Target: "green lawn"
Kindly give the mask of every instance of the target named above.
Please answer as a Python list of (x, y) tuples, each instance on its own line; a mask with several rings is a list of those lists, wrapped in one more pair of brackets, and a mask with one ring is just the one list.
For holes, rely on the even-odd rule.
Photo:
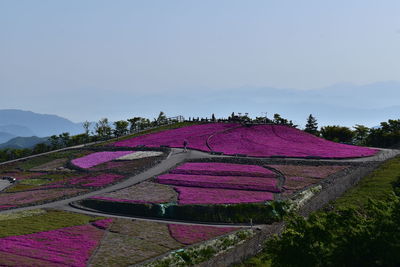
[(343, 196), (339, 198), (333, 203), (336, 208), (345, 208), (349, 207), (362, 208), (367, 202), (369, 198), (374, 200), (387, 201), (389, 197), (393, 191), (392, 184), (397, 178), (400, 174), (400, 157), (397, 157), (384, 163), (372, 173), (366, 177), (363, 178), (357, 185), (346, 192)]
[(0, 214), (0, 238), (9, 236), (31, 234), (39, 232), (52, 230), (67, 227), (79, 225), (83, 225), (97, 220), (102, 219), (102, 217), (97, 217), (89, 216), (81, 214), (62, 211), (54, 210), (49, 210), (51, 211), (40, 212), (36, 214), (26, 216), (23, 212), (8, 214)]

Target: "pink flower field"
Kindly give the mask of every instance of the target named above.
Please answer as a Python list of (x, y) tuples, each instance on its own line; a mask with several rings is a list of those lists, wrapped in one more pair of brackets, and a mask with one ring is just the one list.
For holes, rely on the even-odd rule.
[(172, 147), (183, 147), (183, 140), (188, 140), (188, 147), (204, 151), (218, 151), (228, 155), (241, 154), (245, 154), (249, 156), (260, 157), (282, 156), (289, 157), (299, 157), (344, 158), (363, 157), (375, 155), (379, 150), (374, 149), (331, 142), (288, 126), (278, 125), (265, 125), (243, 126), (233, 123), (211, 123), (205, 124), (189, 126), (136, 137), (114, 143), (114, 146), (132, 147), (140, 145), (145, 145), (151, 147), (157, 147), (161, 145), (168, 145)]
[[(74, 266), (81, 267), (86, 266), (89, 258), (94, 250), (98, 245), (101, 238), (103, 237), (104, 231), (89, 224), (85, 225), (69, 227), (48, 231), (18, 236), (11, 236), (0, 239), (0, 253), (2, 261), (7, 260), (9, 265), (16, 266)], [(105, 224), (101, 222), (99, 224)]]
[(164, 184), (193, 187), (216, 188), (230, 189), (249, 190), (264, 191), (277, 192), (281, 192), (277, 187), (277, 180), (273, 178), (259, 177), (237, 176), (220, 176), (198, 175), (172, 174), (166, 174), (157, 177), (157, 182)]
[(130, 154), (134, 152), (135, 151), (105, 151), (101, 152), (96, 152), (85, 156), (80, 158), (75, 159), (71, 161), (72, 163), (73, 164), (81, 168), (90, 168), (97, 165), (113, 160), (122, 156)]
[(186, 139), (188, 142), (188, 147), (191, 148), (205, 151), (209, 150), (206, 144), (207, 138), (212, 134), (216, 132), (223, 131), (230, 128), (237, 126), (237, 124), (231, 123), (228, 124), (224, 123), (213, 123), (211, 124), (205, 124), (189, 126), (184, 127), (176, 129), (168, 130), (156, 133), (144, 135), (129, 139), (116, 142), (113, 146), (130, 147), (134, 147), (140, 145), (145, 145), (149, 147), (158, 147), (162, 145), (167, 145), (171, 147), (183, 147), (183, 141)]
[(229, 227), (220, 227), (206, 226), (192, 225), (172, 224), (168, 224), (169, 231), (172, 237), (180, 243), (188, 245), (197, 243), (203, 241), (208, 240), (221, 235), (237, 230), (237, 228)]
[(235, 164), (230, 163), (208, 162), (188, 162), (179, 166), (172, 170), (167, 174), (161, 175), (156, 178), (157, 183), (174, 186), (174, 188), (178, 193), (178, 204), (230, 204), (260, 202), (270, 201), (274, 199), (274, 193), (280, 193), (278, 186), (278, 181), (275, 172), (257, 165)]
[(178, 200), (178, 204), (231, 204), (246, 203), (263, 202), (270, 201), (274, 199), (273, 193), (264, 191), (254, 191), (236, 190), (224, 189), (206, 188), (192, 187), (174, 186), (175, 190), (179, 193)]
[(276, 176), (274, 172), (268, 169), (255, 165), (234, 164), (230, 163), (218, 163), (214, 162), (212, 163), (194, 162), (190, 162), (179, 166), (170, 172), (176, 174), (202, 175), (223, 176), (247, 176), (268, 177), (272, 178)]

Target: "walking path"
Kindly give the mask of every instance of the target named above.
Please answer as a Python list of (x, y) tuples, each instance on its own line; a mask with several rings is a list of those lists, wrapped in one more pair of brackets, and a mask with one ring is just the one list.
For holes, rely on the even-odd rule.
[[(97, 195), (119, 190), (133, 185), (166, 172), (170, 169), (183, 162), (186, 160), (194, 159), (215, 158), (233, 158), (233, 156), (221, 155), (212, 155), (205, 152), (194, 150), (189, 150), (186, 152), (179, 148), (172, 148), (168, 157), (155, 166), (137, 175), (130, 177), (126, 180), (102, 189), (84, 194), (78, 196), (49, 203), (1, 211), (0, 214), (36, 209), (49, 208), (54, 208), (77, 212), (95, 215), (128, 218), (132, 219), (134, 217), (111, 215), (98, 212), (75, 208), (69, 205), (70, 203), (91, 197)], [(377, 155), (367, 158), (335, 160), (321, 160), (298, 158), (272, 159), (266, 158), (245, 158), (248, 159), (255, 159), (267, 161), (283, 161), (281, 160), (290, 161), (321, 162), (321, 161), (338, 163), (355, 162), (365, 162), (382, 161), (400, 154), (400, 150), (382, 149)], [(170, 223), (171, 221), (148, 219), (135, 217), (135, 219)], [(197, 224), (195, 223), (187, 222), (186, 224)], [(76, 148), (81, 147), (84, 145), (73, 147)], [(0, 192), (2, 188), (2, 184), (0, 184)], [(236, 225), (239, 227), (243, 227), (243, 225)], [(212, 226), (216, 224), (208, 224)], [(48, 153), (53, 153), (53, 151)]]

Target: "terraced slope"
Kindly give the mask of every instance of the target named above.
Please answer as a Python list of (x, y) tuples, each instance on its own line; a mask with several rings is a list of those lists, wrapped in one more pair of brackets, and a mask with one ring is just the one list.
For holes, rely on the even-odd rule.
[(133, 147), (143, 145), (151, 147), (157, 147), (163, 145), (180, 148), (183, 147), (183, 142), (186, 138), (189, 144), (188, 147), (194, 149), (205, 151), (215, 151), (222, 152), (227, 155), (244, 154), (255, 157), (272, 157), (274, 156), (304, 158), (308, 157), (329, 158), (351, 158), (372, 156), (379, 151), (374, 149), (331, 142), (291, 127), (280, 125), (258, 125), (248, 126), (232, 123), (211, 123), (184, 127), (141, 136), (121, 141), (114, 143), (114, 146), (127, 147)]

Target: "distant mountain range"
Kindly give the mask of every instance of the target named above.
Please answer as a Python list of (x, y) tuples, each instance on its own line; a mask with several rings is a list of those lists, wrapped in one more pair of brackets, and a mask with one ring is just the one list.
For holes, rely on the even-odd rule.
[(0, 148), (9, 147), (17, 148), (26, 147), (31, 147), (39, 142), (43, 142), (43, 140), (47, 140), (47, 138), (43, 139), (43, 137), (47, 137), (55, 134), (57, 135), (68, 131), (71, 135), (83, 133), (82, 123), (75, 123), (67, 119), (54, 115), (33, 113), (35, 112), (12, 109), (4, 109), (0, 111)]
[(6, 142), (2, 144), (0, 144), (0, 149), (9, 148), (17, 149), (26, 148), (33, 148), (36, 144), (43, 143), (49, 143), (47, 137), (39, 137), (34, 136), (30, 137), (17, 137), (13, 138)]
[[(232, 112), (248, 112), (252, 116), (262, 116), (266, 111), (270, 119), (274, 113), (278, 113), (302, 126), (306, 123), (306, 119), (309, 114), (313, 114), (317, 119), (320, 126), (338, 124), (336, 125), (353, 126), (357, 124), (363, 124), (370, 127), (376, 126), (382, 121), (400, 118), (400, 82), (381, 82), (365, 85), (339, 84), (325, 88), (312, 90), (282, 89), (267, 87), (258, 88), (250, 87), (245, 87), (228, 90), (199, 90), (197, 94), (190, 92), (173, 93), (138, 96), (133, 104), (137, 110), (151, 110), (155, 113), (159, 110), (163, 110), (168, 114), (181, 114), (187, 116), (210, 116), (214, 113), (218, 116), (227, 116)], [(123, 107), (124, 103), (120, 101), (119, 107)], [(122, 99), (130, 98), (118, 96)]]

